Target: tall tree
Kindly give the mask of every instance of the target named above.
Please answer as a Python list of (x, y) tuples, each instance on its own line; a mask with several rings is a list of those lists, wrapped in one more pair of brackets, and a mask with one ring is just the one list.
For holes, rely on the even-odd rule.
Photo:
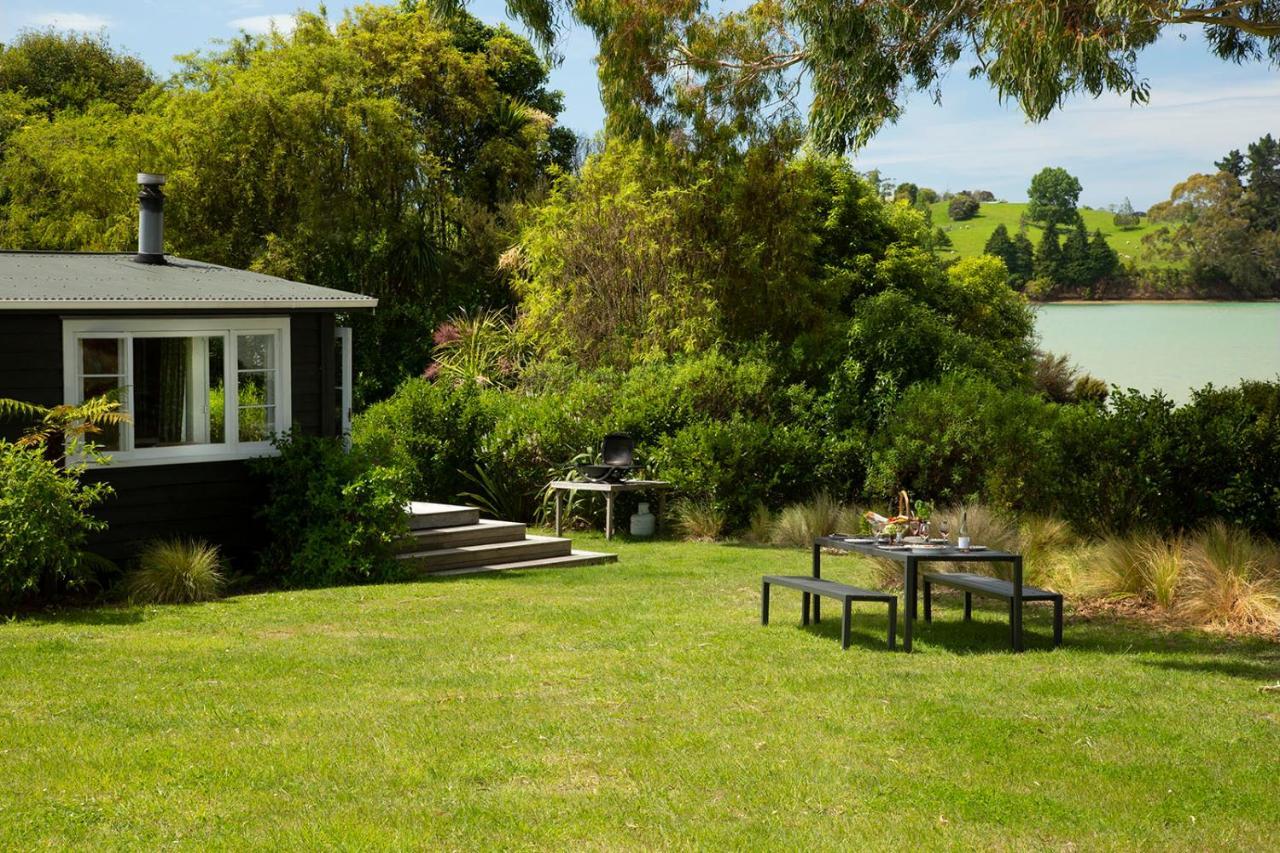
[(897, 121), (912, 90), (925, 90), (937, 96), (949, 68), (972, 57), (971, 74), (987, 78), (1001, 100), (1016, 100), (1030, 119), (1043, 120), (1073, 94), (1117, 92), (1140, 104), (1148, 99), (1148, 80), (1139, 68), (1140, 52), (1165, 34), (1201, 30), (1212, 54), (1231, 61), (1280, 59), (1280, 5), (1272, 0), (1113, 0), (1105, 3), (1068, 0), (894, 0), (833, 3), (828, 0), (757, 0), (744, 9), (723, 11), (708, 0), (634, 0), (612, 4), (588, 0), (519, 0), (509, 6), (548, 46), (554, 44), (565, 19), (574, 18), (593, 30), (600, 44), (600, 80), (611, 130), (664, 133), (676, 124), (697, 129), (699, 115), (736, 134), (798, 112), (799, 94), (812, 91), (807, 123), (818, 146), (834, 152), (864, 143), (885, 124)]
[(1135, 212), (1129, 199), (1126, 197), (1123, 202), (1115, 211), (1113, 218), (1113, 224), (1119, 229), (1126, 230), (1138, 227), (1140, 224), (1140, 216)]
[(1095, 280), (1093, 275), (1089, 247), (1089, 234), (1082, 218), (1078, 214), (1075, 225), (1068, 234), (1062, 245), (1061, 262), (1061, 278), (1064, 283), (1076, 286), (1087, 286)]
[(1034, 271), (1036, 276), (1059, 284), (1063, 278), (1063, 259), (1059, 236), (1056, 226), (1051, 222), (1044, 230), (1036, 251), (1034, 266)]
[(1090, 284), (1098, 283), (1107, 281), (1114, 277), (1120, 266), (1119, 256), (1109, 244), (1100, 229), (1095, 231), (1089, 245), (1089, 272)]
[(1046, 167), (1033, 177), (1028, 190), (1029, 203), (1027, 209), (1027, 215), (1033, 220), (1047, 224), (1062, 225), (1073, 221), (1077, 215), (1077, 204), (1082, 188), (1080, 182), (1063, 168)]
[(1001, 259), (1004, 263), (1012, 278), (1017, 262), (1017, 250), (1009, 235), (1007, 227), (1003, 223), (999, 223), (993, 231), (984, 246), (984, 253)]
[(140, 59), (113, 49), (104, 35), (66, 33), (49, 31), (23, 31), (9, 45), (0, 45), (0, 92), (16, 93), (27, 99), (35, 110), (50, 117), (62, 110), (85, 111), (91, 104), (106, 102), (126, 110), (133, 109), (139, 97), (156, 83), (153, 74)]
[(502, 27), (489, 27), (462, 13), (450, 18), (366, 5), (335, 24), (317, 15), (301, 14), (294, 31), (238, 40), (216, 52), (191, 56), (171, 82), (139, 111), (128, 115), (116, 105), (97, 103), (82, 114), (59, 113), (52, 122), (29, 123), (9, 138), (0, 168), (0, 246), (119, 250), (131, 246), (137, 206), (127, 175), (143, 170), (169, 173), (168, 239), (172, 253), (375, 295), (383, 301), (376, 316), (352, 318), (365, 344), (358, 348), (359, 391), (368, 397), (380, 396), (430, 362), (430, 330), (454, 310), (509, 304), (513, 296), (496, 260), (512, 239), (512, 205), (541, 194), (552, 177), (567, 166), (575, 139), (554, 123), (561, 96), (546, 88), (547, 70), (531, 44)]
[(1034, 246), (1023, 229), (1014, 238), (1014, 266), (1010, 268), (1013, 275), (1015, 284), (1020, 288), (1034, 275), (1034, 261), (1035, 253)]
[(1258, 231), (1280, 231), (1280, 142), (1268, 134), (1248, 146), (1244, 170), (1247, 187), (1244, 199), (1251, 226)]

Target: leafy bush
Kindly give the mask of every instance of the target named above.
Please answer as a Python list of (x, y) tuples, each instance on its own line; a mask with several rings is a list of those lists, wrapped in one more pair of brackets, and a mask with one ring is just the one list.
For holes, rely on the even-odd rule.
[(481, 442), (494, 429), (494, 416), (483, 404), (481, 391), (470, 385), (461, 386), (418, 378), (405, 381), (392, 397), (371, 407), (353, 421), (352, 444), (367, 458), (380, 465), (396, 469), (406, 477), (406, 490), (415, 499), (451, 501), (471, 486), (464, 473), (473, 470)]
[(735, 416), (727, 420), (695, 423), (660, 439), (652, 453), (658, 470), (682, 494), (715, 506), (733, 527), (745, 527), (756, 505), (798, 499), (812, 489), (811, 465), (821, 446), (820, 438), (814, 433), (796, 425)]
[(62, 464), (46, 456), (44, 442), (21, 446), (0, 439), (0, 601), (12, 601), (36, 591), (45, 583), (76, 583), (84, 580), (87, 557), (83, 549), (87, 535), (107, 526), (91, 514), (92, 508), (113, 492), (106, 483), (85, 484), (81, 482), (82, 466)]
[(1004, 511), (1047, 508), (1053, 506), (1057, 480), (1062, 474), (1055, 434), (1057, 420), (1055, 406), (1022, 391), (1003, 391), (987, 381), (957, 376), (935, 385), (920, 385), (907, 392), (879, 434), (868, 474), (868, 493), (888, 496), (903, 488), (934, 501), (953, 502), (983, 500)]
[(223, 560), (218, 547), (200, 540), (170, 539), (149, 543), (140, 554), (138, 567), (127, 578), (126, 587), (130, 600), (139, 603), (174, 604), (210, 601), (220, 597), (225, 584)]
[(261, 571), (288, 586), (313, 586), (394, 579), (400, 574), (393, 552), (395, 544), (407, 531), (407, 479), (400, 470), (372, 463), (366, 454), (357, 449), (347, 453), (340, 439), (290, 434), (274, 441), (281, 454), (255, 461), (254, 467), (266, 482), (267, 497), (261, 513), (267, 524), (270, 543), (262, 555)]
[(955, 221), (962, 221), (970, 219), (977, 215), (980, 208), (980, 203), (976, 198), (966, 193), (961, 193), (952, 197), (948, 205), (948, 217)]

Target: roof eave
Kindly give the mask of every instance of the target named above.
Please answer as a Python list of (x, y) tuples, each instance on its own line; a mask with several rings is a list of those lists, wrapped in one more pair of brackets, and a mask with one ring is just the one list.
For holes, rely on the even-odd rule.
[(26, 300), (18, 299), (0, 300), (0, 310), (49, 310), (53, 311), (66, 310), (168, 310), (188, 308), (202, 310), (327, 310), (375, 309), (378, 304), (377, 298), (360, 298), (323, 300), (146, 300), (126, 299), (104, 300)]

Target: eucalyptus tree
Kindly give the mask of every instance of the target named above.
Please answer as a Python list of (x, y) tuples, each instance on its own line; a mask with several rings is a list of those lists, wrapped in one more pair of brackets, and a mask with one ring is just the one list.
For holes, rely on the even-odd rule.
[[(827, 0), (757, 0), (741, 10), (721, 11), (708, 0), (636, 0), (617, 4), (596, 0), (509, 0), (508, 6), (552, 52), (564, 23), (573, 19), (591, 28), (600, 42), (600, 80), (611, 130), (657, 134), (677, 126), (699, 131), (711, 120), (746, 136), (781, 116), (798, 116), (802, 92), (812, 93), (807, 122), (813, 140), (824, 150), (839, 151), (862, 144), (902, 113), (907, 95), (919, 89), (941, 98), (941, 83), (952, 67), (963, 64), (971, 76), (988, 79), (1000, 99), (1016, 101), (1032, 120), (1043, 120), (1073, 94), (1120, 93), (1138, 104), (1147, 101), (1150, 89), (1139, 65), (1140, 53), (1166, 33), (1204, 33), (1210, 53), (1229, 61), (1280, 61), (1280, 0), (881, 0), (877, 2), (831, 2)], [(440, 7), (460, 0), (435, 0)]]

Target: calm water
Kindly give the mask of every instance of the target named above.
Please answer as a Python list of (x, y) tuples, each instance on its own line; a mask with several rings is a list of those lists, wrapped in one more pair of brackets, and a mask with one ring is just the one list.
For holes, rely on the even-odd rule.
[(1280, 374), (1280, 303), (1207, 303), (1053, 304), (1037, 307), (1037, 326), (1042, 348), (1054, 353), (1068, 353), (1076, 365), (1107, 382), (1148, 392), (1159, 389), (1178, 402), (1190, 398), (1189, 390), (1210, 383), (1220, 386), (1236, 384), (1242, 379), (1277, 379)]

